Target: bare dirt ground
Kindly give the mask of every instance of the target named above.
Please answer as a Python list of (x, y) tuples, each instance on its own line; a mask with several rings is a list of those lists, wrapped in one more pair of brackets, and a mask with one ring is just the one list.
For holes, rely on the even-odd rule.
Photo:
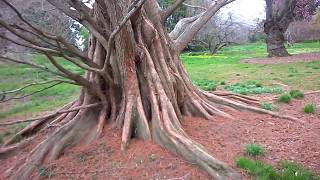
[(320, 60), (320, 53), (316, 52), (318, 53), (308, 53), (293, 55), (286, 57), (275, 57), (270, 58), (268, 57), (260, 58), (244, 59), (240, 61), (244, 63), (261, 64), (278, 64), (283, 63), (302, 62), (306, 62)]
[[(293, 100), (289, 105), (277, 104), (281, 113), (297, 117), (306, 122), (305, 126), (300, 124), (281, 119), (274, 118), (268, 115), (262, 115), (245, 112), (230, 112), (236, 117), (236, 120), (230, 120), (218, 117), (212, 120), (206, 120), (199, 118), (185, 118), (184, 126), (190, 137), (204, 145), (214, 156), (228, 164), (239, 171), (242, 175), (242, 179), (251, 179), (246, 173), (235, 167), (235, 160), (240, 156), (244, 155), (244, 145), (254, 142), (263, 145), (266, 149), (266, 153), (262, 160), (275, 165), (282, 160), (291, 160), (308, 167), (320, 175), (320, 93), (308, 95), (302, 100)], [(146, 142), (139, 140), (133, 140), (125, 153), (120, 151), (121, 132), (116, 130), (112, 130), (109, 126), (105, 128), (105, 136), (90, 145), (82, 145), (69, 149), (57, 160), (51, 163), (43, 165), (48, 169), (44, 171), (40, 169), (34, 173), (30, 179), (38, 179), (41, 174), (52, 175), (51, 179), (145, 179), (168, 179), (173, 180), (192, 179), (210, 179), (204, 172), (195, 166), (172, 154), (151, 142)], [(20, 165), (25, 155), (30, 152), (33, 146), (44, 138), (48, 132), (44, 132), (36, 138), (34, 143), (24, 149), (16, 156), (1, 160), (0, 173), (0, 179), (7, 179), (5, 176), (9, 169), (16, 165)], [(309, 103), (315, 103), (318, 107), (316, 114), (306, 114), (302, 112), (303, 105)], [(18, 169), (12, 168), (13, 172)]]

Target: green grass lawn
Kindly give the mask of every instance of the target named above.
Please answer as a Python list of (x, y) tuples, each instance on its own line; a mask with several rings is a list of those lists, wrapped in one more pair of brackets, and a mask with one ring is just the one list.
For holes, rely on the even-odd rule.
[[(192, 80), (203, 79), (216, 82), (223, 82), (223, 85), (217, 85), (220, 87), (248, 81), (255, 81), (265, 86), (271, 85), (275, 83), (280, 83), (288, 85), (294, 89), (307, 90), (313, 90), (320, 89), (320, 61), (270, 65), (265, 65), (245, 64), (239, 63), (239, 60), (246, 58), (261, 57), (266, 56), (266, 48), (264, 43), (251, 43), (253, 44), (237, 45), (228, 47), (223, 49), (220, 53), (213, 55), (202, 53), (183, 53), (181, 56), (184, 64)], [(0, 121), (8, 117), (17, 116), (28, 114), (34, 114), (45, 111), (52, 110), (72, 100), (78, 95), (79, 87), (67, 84), (62, 84), (21, 101), (12, 101), (10, 106), (0, 110)], [(50, 74), (36, 69), (30, 68), (26, 65), (4, 64), (0, 64), (0, 91), (5, 91), (17, 88), (29, 83), (44, 81), (55, 78)], [(299, 43), (289, 48), (289, 52), (293, 54), (320, 51), (320, 42), (308, 42), (306, 43)], [(58, 60), (68, 69), (83, 75), (84, 71), (61, 59)], [(33, 59), (39, 64), (47, 65), (48, 61), (44, 56), (38, 55), (33, 55)], [(35, 86), (26, 89), (25, 93), (30, 93), (44, 86)]]
[[(283, 64), (264, 65), (240, 63), (239, 61), (242, 59), (258, 57), (264, 57), (267, 55), (266, 50), (266, 46), (262, 43), (253, 43), (251, 44), (231, 46), (223, 49), (220, 53), (213, 55), (202, 53), (199, 54), (195, 53), (185, 53), (181, 55), (184, 64), (192, 80), (193, 79), (205, 79), (223, 82), (224, 81), (227, 86), (238, 82), (255, 81), (266, 86), (279, 83), (287, 85), (293, 89), (310, 90), (316, 90), (320, 89), (320, 61), (308, 62), (302, 62)], [(290, 53), (295, 54), (311, 52), (320, 52), (320, 42), (309, 42), (305, 43), (298, 43), (288, 49)]]

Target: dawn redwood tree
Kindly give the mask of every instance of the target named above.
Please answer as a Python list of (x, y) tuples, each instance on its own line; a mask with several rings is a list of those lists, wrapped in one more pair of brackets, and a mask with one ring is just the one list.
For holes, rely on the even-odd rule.
[[(239, 179), (238, 173), (214, 157), (202, 146), (188, 137), (182, 126), (183, 116), (195, 116), (212, 119), (217, 116), (233, 118), (222, 109), (245, 110), (268, 114), (292, 120), (298, 120), (291, 117), (281, 115), (246, 104), (251, 103), (259, 104), (256, 100), (245, 96), (225, 93), (215, 94), (203, 91), (193, 86), (181, 62), (179, 55), (205, 23), (221, 8), (234, 0), (219, 0), (213, 1), (206, 11), (194, 16), (180, 21), (170, 35), (165, 31), (164, 22), (184, 1), (178, 0), (165, 9), (161, 9), (156, 0), (96, 0), (91, 9), (79, 0), (46, 0), (64, 13), (86, 27), (90, 33), (88, 52), (84, 53), (58, 36), (47, 34), (28, 23), (18, 11), (7, 0), (2, 0), (18, 14), (25, 26), (17, 26), (0, 20), (0, 25), (19, 37), (22, 41), (16, 41), (4, 36), (0, 37), (22, 46), (26, 46), (44, 54), (55, 69), (33, 62), (1, 57), (0, 60), (25, 64), (54, 74), (62, 78), (48, 81), (41, 84), (52, 83), (69, 83), (81, 86), (80, 96), (73, 102), (54, 112), (41, 117), (4, 123), (0, 125), (10, 125), (23, 122), (33, 122), (6, 143), (0, 148), (0, 157), (11, 155), (30, 142), (40, 130), (50, 127), (52, 133), (35, 147), (20, 166), (15, 168), (11, 179), (27, 179), (34, 169), (46, 161), (56, 160), (65, 148), (81, 143), (88, 143), (108, 132), (102, 130), (107, 122), (114, 125), (113, 127), (122, 130), (122, 138), (121, 149), (125, 150), (129, 143), (131, 138), (135, 137), (150, 140), (178, 155), (199, 166), (215, 179)], [(59, 56), (85, 70), (86, 74), (82, 76), (65, 68), (57, 58)], [(8, 96), (34, 84), (29, 84), (19, 89), (2, 93), (5, 97), (1, 101), (8, 101)], [(14, 138), (19, 136), (26, 139), (20, 143), (13, 144)], [(228, 99), (226, 97), (240, 100), (241, 102)]]
[(264, 31), (267, 35), (266, 40), (268, 55), (270, 57), (279, 57), (290, 56), (286, 49), (284, 43), (285, 45), (285, 33), (289, 27), (290, 23), (297, 19), (308, 19), (316, 12), (316, 8), (320, 5), (320, 0), (265, 0), (266, 4), (266, 20), (264, 26)]

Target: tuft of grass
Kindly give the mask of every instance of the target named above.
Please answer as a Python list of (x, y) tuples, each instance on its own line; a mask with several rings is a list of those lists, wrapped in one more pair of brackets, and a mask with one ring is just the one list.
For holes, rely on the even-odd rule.
[(286, 161), (281, 161), (280, 166), (277, 170), (270, 165), (258, 160), (253, 160), (246, 157), (241, 157), (236, 160), (236, 165), (240, 168), (245, 170), (256, 179), (259, 180), (319, 180), (320, 176), (317, 176), (309, 170), (295, 163)]
[(273, 93), (278, 94), (283, 92), (283, 90), (281, 87), (273, 86), (267, 87), (263, 87), (262, 84), (255, 81), (246, 81), (248, 82), (240, 83), (236, 83), (232, 85), (226, 86), (224, 87), (225, 89), (233, 92), (236, 93), (244, 95), (252, 94), (256, 94)]
[(85, 162), (87, 159), (86, 154), (82, 153), (79, 155), (79, 159), (81, 162)]
[(266, 102), (262, 102), (260, 105), (262, 109), (263, 109), (267, 110), (272, 111), (273, 107), (271, 103)]
[(287, 180), (320, 180), (320, 176), (316, 176), (314, 173), (298, 164), (288, 161), (282, 161), (280, 164), (281, 171), (280, 171), (282, 179)]
[(257, 177), (256, 179), (274, 180), (279, 179), (280, 176), (279, 175), (274, 169), (271, 165), (268, 165), (260, 161), (254, 160), (252, 160), (246, 157), (240, 157), (236, 162), (237, 167), (244, 169), (249, 172), (249, 174), (255, 177)]
[(151, 161), (155, 161), (157, 158), (158, 157), (154, 154), (151, 154), (149, 157), (150, 162)]
[(193, 84), (194, 84), (200, 88), (206, 91), (215, 91), (216, 89), (216, 85), (214, 81), (213, 80), (203, 79), (195, 79), (197, 80), (193, 80)]
[(299, 90), (292, 90), (288, 93), (290, 94), (292, 98), (299, 99), (300, 99), (304, 98), (304, 94)]
[(0, 144), (3, 144), (4, 142), (3, 136), (4, 135), (0, 134)]
[(263, 147), (261, 145), (253, 143), (249, 143), (251, 144), (247, 144), (245, 147), (245, 150), (248, 155), (254, 157), (256, 157), (264, 155), (265, 151)]
[(304, 112), (310, 114), (311, 113), (315, 113), (316, 109), (316, 106), (313, 104), (306, 104), (303, 109)]
[(225, 81), (221, 81), (220, 84), (221, 85), (226, 85), (226, 82)]
[(278, 101), (283, 103), (287, 103), (291, 102), (291, 98), (290, 94), (286, 93), (282, 95), (281, 95), (278, 100)]
[(43, 178), (47, 178), (49, 179), (55, 175), (55, 173), (53, 167), (49, 167), (41, 166), (38, 170), (38, 172), (39, 176)]

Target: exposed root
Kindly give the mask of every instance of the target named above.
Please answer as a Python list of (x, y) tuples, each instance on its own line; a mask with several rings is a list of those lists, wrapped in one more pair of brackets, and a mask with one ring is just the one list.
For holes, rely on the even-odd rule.
[(79, 143), (81, 139), (82, 139), (86, 136), (90, 136), (91, 131), (93, 127), (96, 127), (98, 121), (93, 121), (98, 117), (94, 111), (81, 110), (76, 117), (60, 128), (45, 140), (38, 145), (31, 153), (28, 157), (23, 165), (19, 169), (15, 175), (10, 179), (28, 179), (31, 172), (37, 167), (41, 165), (44, 161), (48, 154), (48, 160), (51, 161), (59, 157), (60, 153), (68, 146), (71, 146)]
[(305, 124), (305, 122), (301, 120), (294, 117), (283, 115), (270, 111), (255, 107), (246, 105), (236, 102), (230, 100), (225, 98), (221, 97), (205, 92), (203, 92), (209, 100), (213, 101), (214, 102), (219, 103), (224, 105), (229, 106), (237, 110), (244, 110), (253, 112), (258, 113), (264, 114), (268, 114), (274, 117), (285, 119), (295, 122), (302, 123), (300, 124)]
[(3, 147), (0, 147), (0, 159), (3, 159), (16, 154), (19, 153), (19, 150), (27, 146), (32, 142), (33, 138), (31, 138), (33, 137), (26, 139), (16, 144), (15, 144), (8, 146), (4, 145)]

